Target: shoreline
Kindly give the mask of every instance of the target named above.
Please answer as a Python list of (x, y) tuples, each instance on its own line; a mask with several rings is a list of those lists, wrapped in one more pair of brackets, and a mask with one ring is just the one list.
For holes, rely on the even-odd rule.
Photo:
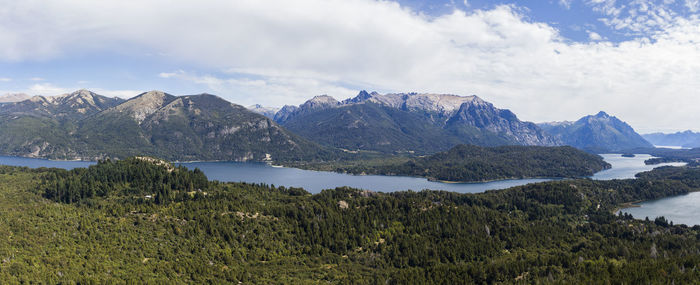
[[(387, 174), (374, 174), (342, 172), (330, 170), (323, 170), (315, 169), (312, 167), (304, 167), (306, 164), (300, 164), (296, 166), (292, 163), (293, 166), (287, 166), (283, 164), (277, 164), (273, 161), (239, 161), (217, 160), (194, 160), (190, 161), (171, 161), (171, 163), (176, 164), (205, 163), (225, 163), (229, 162), (244, 163), (263, 163), (274, 168), (290, 168), (308, 171), (326, 172), (330, 173), (345, 174), (356, 176), (405, 177), (424, 179), (430, 182), (449, 184), (481, 184), (499, 182), (515, 181), (520, 180), (535, 179), (539, 179), (547, 181), (557, 181), (569, 179), (583, 179), (590, 178), (594, 175), (589, 176), (565, 177), (506, 177), (502, 178), (467, 181), (453, 181), (436, 179), (432, 177), (407, 175)], [(11, 158), (13, 157), (18, 158), (34, 159), (61, 162), (75, 162), (96, 163), (99, 161), (81, 159), (69, 160), (63, 160), (23, 156), (2, 155)], [(595, 173), (594, 174), (613, 168), (608, 162), (608, 166)]]
[[(616, 214), (621, 211), (627, 209), (634, 208), (638, 208), (642, 207), (640, 204), (648, 202), (657, 201), (663, 199), (682, 196), (687, 195), (692, 193), (696, 193), (700, 192), (700, 189), (698, 189), (694, 191), (688, 191), (687, 193), (676, 195), (666, 196), (655, 199), (647, 200), (640, 200), (622, 203), (615, 208), (613, 210), (613, 214)], [(634, 219), (640, 219), (638, 218), (634, 217), (636, 218)]]

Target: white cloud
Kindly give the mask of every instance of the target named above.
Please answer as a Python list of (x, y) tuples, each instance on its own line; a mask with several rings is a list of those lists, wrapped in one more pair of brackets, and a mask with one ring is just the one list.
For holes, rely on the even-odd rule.
[(289, 101), (289, 97), (308, 99), (312, 96), (321, 94), (309, 90), (324, 90), (325, 94), (331, 95), (339, 99), (350, 97), (357, 94), (356, 90), (343, 87), (315, 77), (293, 76), (278, 74), (268, 74), (262, 79), (256, 79), (250, 74), (245, 74), (237, 72), (227, 77), (190, 73), (181, 70), (174, 72), (160, 73), (161, 77), (182, 80), (194, 83), (220, 96), (227, 98), (238, 98), (232, 102), (246, 106), (254, 104), (262, 104), (266, 106), (280, 107), (285, 104), (299, 103)]
[(165, 78), (166, 79), (176, 77), (184, 73), (184, 71), (180, 70), (176, 72), (169, 72), (171, 73), (165, 72), (160, 73), (157, 75), (161, 78)]
[[(682, 18), (658, 1), (637, 1), (591, 0), (586, 2), (604, 15), (604, 23), (621, 31), (644, 36), (615, 44), (591, 34), (591, 43), (574, 43), (561, 38), (557, 30), (545, 23), (531, 22), (514, 6), (502, 6), (468, 13), (458, 10), (448, 15), (429, 17), (409, 10), (393, 2), (361, 0), (310, 0), (288, 1), (277, 0), (147, 1), (0, 1), (0, 60), (37, 60), (91, 52), (143, 53), (158, 56), (160, 60), (176, 63), (189, 72), (166, 70), (157, 76), (163, 79), (193, 82), (237, 103), (246, 104), (258, 102), (270, 105), (297, 104), (314, 95), (326, 93), (340, 99), (356, 93), (356, 89), (455, 93), (464, 95), (477, 94), (501, 107), (510, 108), (524, 119), (536, 121), (569, 120), (604, 109), (643, 130), (676, 129), (700, 129), (695, 124), (699, 121), (700, 89), (700, 21), (695, 17)], [(44, 92), (50, 91), (51, 85), (43, 84)]]
[(9, 82), (13, 80), (10, 78), (4, 77), (0, 77), (0, 82)]
[(50, 96), (54, 96), (62, 94), (69, 93), (76, 90), (74, 89), (70, 89), (56, 86), (52, 84), (48, 83), (43, 83), (41, 84), (37, 84), (31, 85), (25, 93), (32, 95)]
[(588, 31), (590, 41), (599, 41), (603, 40), (603, 37), (599, 34), (595, 32), (591, 31)]
[(563, 7), (570, 10), (571, 6), (573, 0), (559, 0), (559, 4)]

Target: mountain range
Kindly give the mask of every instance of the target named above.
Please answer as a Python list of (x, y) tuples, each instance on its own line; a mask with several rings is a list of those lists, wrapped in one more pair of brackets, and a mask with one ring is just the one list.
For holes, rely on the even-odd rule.
[(686, 131), (667, 134), (661, 133), (656, 133), (646, 134), (642, 135), (646, 140), (655, 145), (660, 146), (676, 146), (688, 148), (693, 148), (700, 147), (700, 133), (695, 132), (688, 130)]
[(574, 122), (560, 122), (542, 123), (538, 125), (550, 134), (561, 140), (564, 144), (595, 153), (614, 152), (622, 151), (635, 148), (653, 148), (653, 146), (640, 135), (630, 126), (616, 117), (602, 111), (597, 114), (586, 116)]
[(519, 145), (551, 146), (568, 145), (596, 153), (653, 147), (626, 123), (604, 112), (584, 117), (574, 122), (557, 122), (536, 124), (519, 120), (511, 111), (497, 108), (477, 96), (461, 96), (445, 94), (400, 93), (383, 95), (376, 92), (361, 91), (356, 97), (340, 101), (326, 95), (317, 96), (298, 106), (286, 105), (273, 114), (272, 109), (255, 106), (252, 110), (272, 118), (286, 128), (308, 139), (324, 145), (350, 150), (367, 150), (391, 153), (404, 152), (427, 154), (446, 150), (458, 144), (467, 144), (484, 146)]
[(497, 108), (492, 104), (476, 96), (461, 96), (445, 94), (405, 93), (380, 94), (362, 91), (355, 97), (340, 101), (326, 95), (317, 96), (298, 106), (285, 106), (278, 110), (257, 105), (246, 108), (210, 94), (176, 96), (158, 91), (146, 92), (130, 99), (110, 98), (85, 90), (53, 97), (35, 96), (25, 100), (0, 105), (0, 154), (57, 159), (95, 160), (105, 158), (121, 158), (133, 155), (150, 155), (177, 161), (200, 160), (257, 161), (321, 161), (339, 159), (357, 151), (374, 151), (382, 153), (402, 153), (429, 154), (447, 150), (459, 144), (486, 146), (515, 145), (553, 146), (568, 145), (594, 152), (652, 147), (627, 124), (603, 112), (572, 122), (536, 124), (519, 120), (511, 111)]
[(128, 100), (105, 97), (86, 90), (81, 90), (68, 94), (52, 97), (35, 96), (28, 100), (0, 106), (0, 152), (5, 154), (60, 159), (75, 159), (94, 160), (108, 157), (121, 158), (133, 155), (149, 155), (176, 160), (219, 160), (242, 161), (320, 159), (335, 152), (292, 134), (270, 119), (210, 94), (175, 96), (159, 91), (146, 92)]
[(547, 134), (534, 123), (520, 121), (512, 111), (497, 108), (476, 96), (461, 96), (445, 94), (399, 93), (384, 95), (372, 92), (361, 91), (357, 96), (341, 102), (328, 95), (317, 96), (298, 106), (285, 106), (275, 113), (273, 118), (284, 127), (308, 139), (324, 145), (350, 150), (367, 150), (391, 153), (401, 152), (420, 153), (431, 153), (447, 150), (458, 144), (467, 144), (488, 146), (507, 145), (533, 145), (550, 146), (561, 145), (561, 141)]
[(23, 93), (12, 93), (10, 94), (0, 95), (0, 104), (10, 103), (15, 102), (23, 101), (32, 98), (28, 95)]

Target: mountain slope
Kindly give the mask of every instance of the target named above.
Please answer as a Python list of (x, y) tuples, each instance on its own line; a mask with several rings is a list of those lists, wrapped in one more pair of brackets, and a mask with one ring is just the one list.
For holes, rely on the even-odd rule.
[[(323, 159), (337, 155), (336, 151), (321, 147), (289, 132), (267, 117), (252, 112), (241, 106), (233, 104), (213, 95), (206, 94), (177, 97), (160, 91), (146, 92), (126, 101), (109, 101), (96, 94), (80, 90), (73, 95), (59, 98), (36, 97), (29, 100), (0, 108), (0, 115), (6, 118), (0, 126), (0, 131), (7, 134), (0, 141), (0, 151), (5, 154), (49, 158), (94, 160), (109, 157), (116, 158), (137, 155), (151, 155), (172, 160), (221, 160), (242, 161)], [(26, 126), (33, 126), (26, 131)]]
[(654, 147), (634, 130), (631, 126), (615, 117), (601, 111), (599, 114), (586, 116), (573, 123), (569, 122), (553, 123), (543, 123), (538, 125), (545, 131), (561, 139), (565, 144), (593, 152), (601, 152), (620, 151), (633, 148)]
[(12, 155), (18, 155), (32, 157), (46, 157), (66, 159), (74, 158), (79, 155), (75, 150), (81, 143), (77, 141), (74, 136), (78, 128), (78, 122), (83, 119), (123, 102), (122, 99), (105, 97), (86, 90), (80, 90), (69, 94), (51, 97), (36, 96), (24, 101), (7, 104), (0, 106), (0, 153)]
[(384, 152), (422, 150), (426, 152), (434, 152), (451, 146), (461, 142), (458, 138), (435, 126), (428, 118), (409, 112), (390, 108), (372, 103), (350, 105), (340, 108), (331, 108), (295, 117), (287, 121), (284, 125), (287, 129), (320, 144), (351, 150), (374, 150)]
[(692, 131), (688, 130), (686, 131), (667, 134), (661, 133), (656, 133), (646, 134), (642, 135), (646, 140), (655, 145), (660, 146), (678, 146), (685, 147), (689, 148), (700, 147), (700, 134)]
[(416, 93), (384, 95), (362, 91), (356, 97), (339, 102), (331, 97), (325, 95), (315, 97), (298, 107), (286, 106), (276, 114), (275, 119), (287, 128), (313, 141), (323, 144), (353, 150), (371, 150), (385, 152), (404, 152), (431, 153), (448, 149), (459, 143), (490, 146), (501, 145), (558, 145), (559, 141), (545, 133), (536, 124), (520, 121), (511, 111), (498, 109), (476, 96), (462, 96), (439, 94), (420, 94)]

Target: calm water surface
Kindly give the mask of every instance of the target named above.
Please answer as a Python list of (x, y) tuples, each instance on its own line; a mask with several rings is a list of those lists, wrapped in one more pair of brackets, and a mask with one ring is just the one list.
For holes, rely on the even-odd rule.
[(696, 225), (700, 225), (700, 192), (689, 193), (689, 194), (665, 198), (653, 201), (646, 202), (639, 204), (639, 207), (623, 209), (622, 212), (628, 213), (638, 219), (644, 219), (646, 216), (652, 220), (657, 217), (662, 216), (676, 224), (685, 224), (691, 226)]
[(601, 180), (626, 179), (635, 178), (635, 174), (640, 172), (649, 171), (656, 167), (665, 166), (682, 166), (686, 163), (666, 163), (654, 165), (645, 165), (644, 161), (653, 157), (647, 154), (638, 154), (631, 158), (622, 157), (621, 154), (602, 154), (603, 159), (612, 165), (612, 168), (607, 170), (601, 171), (592, 176), (592, 179)]
[[(195, 162), (181, 164), (191, 169), (200, 168), (210, 179), (228, 182), (244, 182), (273, 184), (278, 186), (301, 187), (312, 193), (317, 193), (324, 189), (329, 189), (342, 186), (385, 192), (408, 190), (420, 191), (424, 189), (443, 190), (462, 193), (475, 193), (489, 190), (502, 189), (532, 183), (547, 181), (552, 179), (528, 179), (506, 180), (482, 183), (449, 183), (433, 182), (423, 178), (392, 176), (382, 176), (372, 175), (362, 176), (289, 168), (273, 167), (263, 163), (221, 162)], [(644, 165), (643, 161), (651, 157), (647, 155), (639, 155), (634, 158), (624, 158), (617, 154), (607, 154), (603, 156), (605, 160), (612, 164), (612, 168), (598, 173), (591, 178), (596, 179), (616, 179), (633, 178), (636, 173), (649, 170), (654, 167)], [(28, 158), (0, 156), (0, 165), (27, 166), (32, 168), (45, 167), (53, 167), (69, 169), (90, 166), (94, 162), (68, 161), (54, 161)]]

